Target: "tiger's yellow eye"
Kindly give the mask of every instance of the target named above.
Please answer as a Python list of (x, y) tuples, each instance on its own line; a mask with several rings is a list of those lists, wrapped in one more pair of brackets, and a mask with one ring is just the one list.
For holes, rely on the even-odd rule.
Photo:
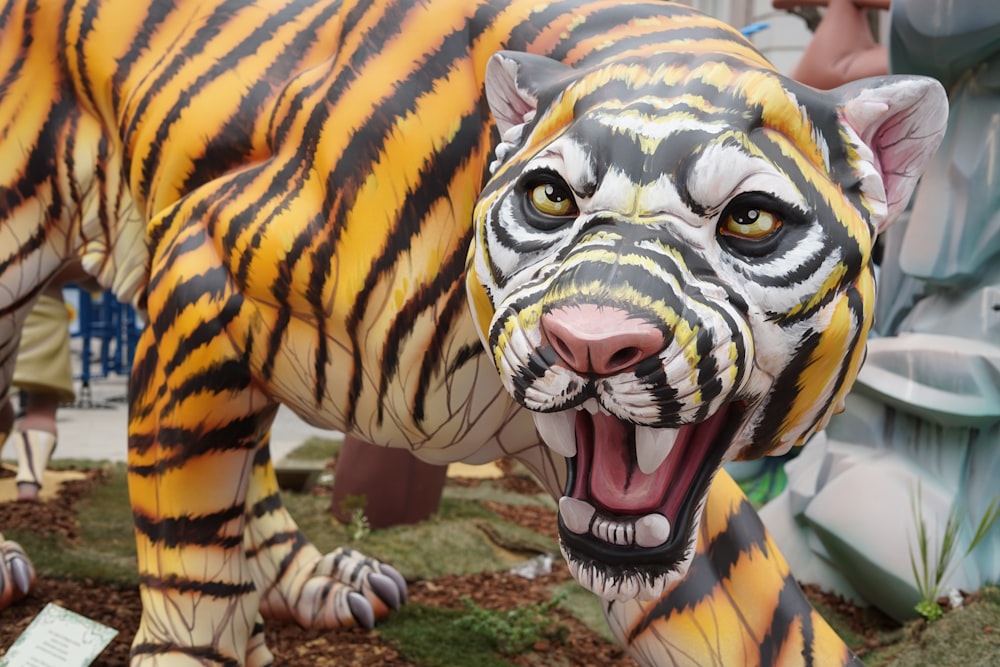
[(553, 183), (545, 183), (534, 186), (529, 192), (530, 200), (535, 209), (544, 215), (562, 217), (576, 215), (577, 211), (576, 205), (571, 195), (564, 189)]
[(782, 225), (782, 221), (771, 212), (757, 208), (748, 208), (728, 214), (720, 226), (719, 230), (721, 234), (748, 240), (754, 240), (763, 238), (777, 231)]

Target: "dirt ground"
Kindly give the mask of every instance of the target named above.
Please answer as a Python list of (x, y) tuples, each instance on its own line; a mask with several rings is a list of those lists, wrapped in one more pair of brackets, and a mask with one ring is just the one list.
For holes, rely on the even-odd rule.
[[(141, 612), (138, 590), (132, 588), (120, 589), (95, 581), (74, 581), (40, 578), (35, 589), (28, 598), (0, 614), (0, 647), (9, 647), (48, 602), (57, 603), (100, 623), (118, 629), (119, 633), (100, 656), (95, 664), (110, 667), (127, 666), (129, 650)], [(277, 664), (289, 667), (320, 667), (324, 665), (417, 666), (400, 655), (392, 645), (381, 637), (378, 630), (308, 631), (291, 624), (269, 623), (266, 631), (268, 644), (275, 656)], [(409, 582), (409, 601), (440, 608), (462, 609), (464, 595), (484, 609), (508, 609), (550, 599), (552, 586), (570, 578), (562, 561), (555, 563), (550, 576), (532, 581), (505, 572), (445, 577), (433, 580)], [(506, 659), (515, 665), (571, 665), (575, 667), (633, 665), (620, 648), (612, 645), (567, 613), (556, 610), (560, 623), (570, 629), (562, 642), (541, 642), (528, 654)], [(65, 483), (57, 496), (40, 503), (0, 502), (0, 525), (6, 530), (16, 527), (30, 527), (63, 534), (71, 543), (76, 537), (75, 503), (87, 492), (92, 480)], [(509, 519), (534, 530), (555, 531), (555, 514), (537, 506), (505, 506), (492, 507)], [(512, 480), (512, 487), (524, 482)]]

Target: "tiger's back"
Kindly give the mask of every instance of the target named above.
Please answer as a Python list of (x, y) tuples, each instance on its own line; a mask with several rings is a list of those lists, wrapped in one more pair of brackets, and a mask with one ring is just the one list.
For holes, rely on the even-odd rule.
[[(207, 258), (245, 301), (227, 332), (248, 353), (255, 378), (269, 393), (318, 425), (353, 430), (370, 441), (410, 447), (430, 459), (453, 460), (478, 452), (481, 459), (533, 443), (533, 429), (497, 384), (467, 314), (464, 275), (473, 210), (495, 142), (493, 124), (481, 93), (487, 58), (500, 49), (534, 51), (584, 65), (676, 39), (679, 49), (717, 53), (720, 43), (735, 57), (763, 66), (757, 54), (726, 33), (707, 43), (702, 18), (682, 8), (667, 10), (659, 4), (625, 10), (615, 3), (460, 2), (414, 3), (297, 2), (248, 4), (204, 3), (170, 10), (160, 2), (143, 9), (121, 0), (86, 3), (70, 11), (64, 49), (75, 93), (102, 125), (102, 173), (126, 175), (98, 204), (128, 212), (149, 241), (154, 280), (161, 270), (207, 276)], [(189, 246), (196, 227), (205, 229), (204, 250), (189, 269), (173, 248), (183, 238)], [(157, 299), (146, 303), (162, 346), (172, 340), (166, 324), (157, 331)]]

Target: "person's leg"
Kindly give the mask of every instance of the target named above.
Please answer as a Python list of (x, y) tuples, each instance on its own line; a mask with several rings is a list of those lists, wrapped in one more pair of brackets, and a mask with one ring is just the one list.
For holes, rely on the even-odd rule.
[(17, 478), (19, 500), (37, 500), (42, 483), (43, 475), (56, 444), (56, 413), (60, 403), (74, 401), (75, 395), (71, 364), (69, 325), (69, 312), (63, 300), (60, 288), (54, 287), (41, 295), (24, 323), (12, 385), (22, 390), (24, 414), (14, 436), (19, 464)]
[(31, 393), (25, 392), (25, 414), (15, 438), (18, 456), (18, 472), (16, 477), (19, 500), (33, 501), (38, 499), (39, 491), (42, 484), (43, 475), (56, 444), (56, 414), (59, 404), (59, 397), (48, 393)]

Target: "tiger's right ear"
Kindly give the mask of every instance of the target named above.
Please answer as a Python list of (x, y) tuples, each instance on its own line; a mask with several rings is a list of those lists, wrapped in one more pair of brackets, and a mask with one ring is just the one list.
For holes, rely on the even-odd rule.
[(502, 51), (493, 55), (487, 65), (485, 76), (485, 94), (494, 119), (502, 137), (512, 128), (518, 127), (532, 120), (537, 110), (540, 93), (558, 84), (564, 85), (573, 70), (560, 62), (543, 56), (513, 51)]
[(921, 174), (942, 140), (948, 120), (948, 100), (944, 87), (933, 78), (916, 76), (884, 76), (853, 81), (830, 92), (840, 99), (839, 110), (842, 121), (855, 132), (868, 149), (857, 167), (861, 176), (861, 188), (873, 207), (872, 220), (878, 234), (896, 220), (905, 208)]

